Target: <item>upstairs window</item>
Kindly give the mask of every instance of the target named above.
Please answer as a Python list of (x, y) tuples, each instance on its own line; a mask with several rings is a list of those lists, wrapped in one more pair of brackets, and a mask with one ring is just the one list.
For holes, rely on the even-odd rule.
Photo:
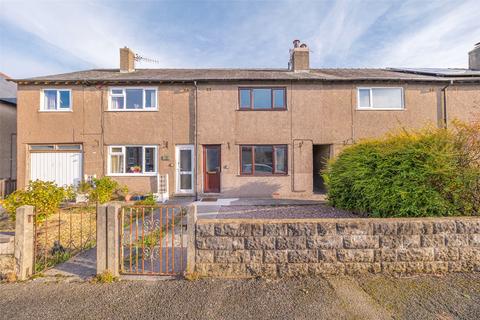
[(239, 110), (286, 110), (286, 88), (239, 88)]
[(400, 110), (404, 109), (404, 101), (403, 88), (386, 88), (358, 88), (358, 101), (357, 105), (358, 109), (371, 109), (384, 110)]
[(241, 152), (240, 156), (241, 170), (242, 175), (287, 175), (287, 145), (242, 145), (240, 148)]
[(157, 163), (156, 159), (157, 151), (157, 146), (111, 146), (109, 149), (109, 159), (108, 166), (110, 175), (151, 175), (157, 173)]
[(71, 94), (71, 89), (43, 89), (43, 95), (41, 100), (41, 104), (40, 111), (72, 111)]
[(124, 111), (135, 110), (157, 110), (157, 88), (110, 88), (110, 110)]

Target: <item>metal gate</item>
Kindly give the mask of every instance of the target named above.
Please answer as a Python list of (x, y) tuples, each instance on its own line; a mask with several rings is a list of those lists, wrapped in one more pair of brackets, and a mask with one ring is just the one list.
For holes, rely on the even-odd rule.
[(184, 271), (186, 264), (186, 234), (185, 230), (187, 216), (185, 207), (179, 206), (162, 205), (158, 206), (131, 206), (123, 207), (120, 213), (120, 273), (126, 275), (179, 275)]

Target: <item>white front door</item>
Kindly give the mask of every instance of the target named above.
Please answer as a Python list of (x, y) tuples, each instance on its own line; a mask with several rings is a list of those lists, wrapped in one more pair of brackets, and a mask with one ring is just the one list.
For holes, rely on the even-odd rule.
[(176, 145), (176, 193), (193, 193), (194, 187), (194, 145)]
[(78, 185), (82, 178), (82, 154), (75, 152), (42, 152), (38, 153), (30, 153), (30, 180), (35, 181), (33, 180), (51, 181), (55, 183), (59, 186)]

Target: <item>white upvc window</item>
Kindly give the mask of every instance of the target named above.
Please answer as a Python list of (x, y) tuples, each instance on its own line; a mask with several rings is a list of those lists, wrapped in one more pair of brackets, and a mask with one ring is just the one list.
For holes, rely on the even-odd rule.
[(156, 175), (157, 171), (157, 146), (145, 145), (146, 146), (132, 145), (128, 145), (124, 146), (109, 146), (108, 159), (108, 174), (112, 176), (117, 176)]
[(40, 110), (41, 111), (59, 112), (66, 111), (72, 111), (72, 106), (71, 89), (43, 89), (41, 93)]
[(118, 111), (137, 111), (135, 110), (147, 111), (158, 110), (157, 93), (157, 88), (153, 87), (113, 87), (109, 89), (109, 110)]
[(358, 87), (357, 90), (357, 109), (364, 110), (404, 110), (404, 92), (402, 87)]

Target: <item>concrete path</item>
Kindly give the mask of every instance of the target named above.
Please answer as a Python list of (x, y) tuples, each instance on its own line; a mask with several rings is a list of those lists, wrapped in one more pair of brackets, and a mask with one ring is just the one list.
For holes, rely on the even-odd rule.
[(68, 282), (77, 281), (83, 281), (87, 280), (92, 277), (96, 275), (96, 248), (93, 248), (86, 251), (80, 253), (72, 258), (66, 262), (59, 264), (43, 273), (44, 277), (38, 278), (37, 277), (37, 281), (58, 281), (60, 280)]

